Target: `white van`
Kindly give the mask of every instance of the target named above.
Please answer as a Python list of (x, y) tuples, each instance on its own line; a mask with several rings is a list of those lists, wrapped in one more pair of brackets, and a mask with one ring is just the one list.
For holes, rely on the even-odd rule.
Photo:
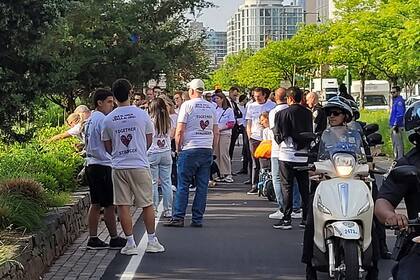
[(333, 78), (323, 78), (322, 81), (322, 87), (321, 84), (321, 80), (322, 79), (318, 78), (317, 79), (313, 79), (312, 84), (312, 90), (318, 94), (322, 103), (324, 103), (330, 99), (332, 97), (337, 96), (337, 95), (339, 91), (338, 83), (337, 79)]
[[(384, 80), (365, 80), (365, 90), (364, 101), (365, 109), (370, 110), (385, 110), (389, 109), (389, 85), (388, 81)], [(360, 80), (356, 80), (352, 82), (351, 94), (355, 99), (357, 103), (360, 103), (360, 91), (361, 85)]]

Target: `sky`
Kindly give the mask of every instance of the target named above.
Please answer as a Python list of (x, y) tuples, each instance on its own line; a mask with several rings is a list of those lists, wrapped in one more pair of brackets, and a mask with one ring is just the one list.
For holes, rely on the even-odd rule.
[(216, 31), (226, 31), (227, 27), (227, 22), (230, 17), (234, 14), (240, 5), (244, 3), (244, 0), (209, 0), (219, 7), (207, 9), (202, 10), (203, 15), (196, 20), (204, 22), (205, 27), (207, 27)]

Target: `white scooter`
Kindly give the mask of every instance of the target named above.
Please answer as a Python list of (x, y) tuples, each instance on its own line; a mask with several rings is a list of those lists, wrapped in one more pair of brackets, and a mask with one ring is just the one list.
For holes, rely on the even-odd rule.
[(364, 271), (363, 267), (371, 266), (372, 250), (372, 240), (371, 235), (374, 205), (370, 189), (366, 182), (370, 182), (369, 170), (360, 133), (343, 126), (328, 128), (321, 137), (318, 159), (311, 167), (320, 182), (314, 195), (313, 207), (314, 225), (314, 249), (312, 263), (313, 267), (322, 268), (328, 271), (331, 278), (351, 280), (362, 279)]

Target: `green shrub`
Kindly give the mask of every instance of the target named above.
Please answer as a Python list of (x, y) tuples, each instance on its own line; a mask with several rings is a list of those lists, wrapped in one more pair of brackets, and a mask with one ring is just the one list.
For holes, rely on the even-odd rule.
[(64, 206), (68, 204), (72, 201), (72, 197), (71, 197), (70, 193), (65, 192), (61, 192), (59, 193), (47, 191), (47, 192), (44, 193), (44, 198), (46, 203), (48, 207), (60, 207)]
[(2, 214), (0, 218), (1, 223), (0, 225), (0, 229), (8, 228), (23, 229), (27, 230), (32, 231), (41, 227), (42, 223), (42, 218), (46, 210), (44, 206), (33, 200), (26, 198), (23, 194), (11, 193), (0, 193), (0, 209), (3, 209)]

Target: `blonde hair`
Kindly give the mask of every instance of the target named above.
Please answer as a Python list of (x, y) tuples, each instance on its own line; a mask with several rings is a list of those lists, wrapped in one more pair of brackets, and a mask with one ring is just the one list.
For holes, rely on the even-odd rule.
[(88, 112), (90, 112), (90, 109), (85, 105), (79, 105), (79, 107), (78, 105), (74, 111), (74, 113), (79, 113), (77, 114)]
[(73, 113), (69, 115), (66, 120), (69, 125), (71, 124), (69, 123), (76, 122), (77, 125), (80, 122), (81, 118), (79, 114), (77, 113)]

